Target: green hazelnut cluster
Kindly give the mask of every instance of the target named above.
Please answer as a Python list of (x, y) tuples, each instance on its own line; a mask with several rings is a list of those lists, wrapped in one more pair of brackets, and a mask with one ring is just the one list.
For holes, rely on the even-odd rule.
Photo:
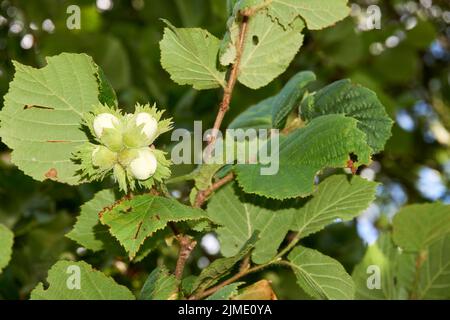
[(166, 159), (165, 153), (154, 148), (153, 142), (163, 133), (172, 129), (171, 119), (161, 119), (163, 112), (158, 110), (155, 106), (137, 104), (134, 114), (123, 114), (117, 109), (102, 105), (98, 106), (94, 111), (84, 115), (84, 121), (92, 136), (93, 141), (82, 146), (76, 153), (75, 159), (81, 164), (80, 173), (83, 179), (90, 181), (103, 179), (111, 173), (122, 191), (134, 190), (138, 186), (148, 188), (152, 187), (155, 181), (162, 181), (170, 176), (170, 160)]

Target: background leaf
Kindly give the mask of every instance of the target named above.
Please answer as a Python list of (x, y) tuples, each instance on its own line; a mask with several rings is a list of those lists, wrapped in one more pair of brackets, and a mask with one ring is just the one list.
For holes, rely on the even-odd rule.
[(423, 299), (450, 299), (450, 234), (440, 239), (431, 244), (424, 255), (426, 260), (421, 265), (418, 271), (419, 273), (419, 279), (418, 286), (415, 293), (414, 298)]
[(267, 262), (276, 255), (279, 246), (285, 237), (288, 231), (296, 209), (279, 201), (269, 201), (263, 198), (251, 196), (246, 196), (239, 192), (235, 184), (230, 184), (220, 189), (209, 202), (207, 211), (208, 215), (213, 222), (219, 225), (217, 232), (221, 245), (221, 251), (224, 256), (228, 257), (236, 255), (244, 243), (249, 240), (255, 231), (259, 231), (259, 239), (256, 243), (252, 256), (253, 261), (260, 264)]
[[(392, 300), (409, 299), (415, 274), (415, 262), (416, 258), (414, 254), (402, 252), (394, 245), (390, 234), (385, 233), (380, 235), (375, 244), (369, 245), (362, 261), (353, 269), (352, 277), (355, 283), (356, 291), (355, 299), (374, 300)], [(380, 288), (369, 288), (367, 281), (374, 271), (368, 267), (376, 267), (380, 273)]]
[(218, 282), (222, 278), (229, 274), (232, 270), (231, 269), (251, 251), (254, 247), (255, 242), (257, 239), (257, 234), (254, 234), (238, 251), (236, 255), (230, 257), (224, 258), (220, 258), (215, 260), (202, 271), (195, 281), (192, 288), (194, 290), (202, 289), (206, 289), (212, 286)]
[(395, 216), (393, 220), (393, 236), (394, 242), (404, 250), (419, 251), (428, 246), (435, 241), (442, 238), (450, 233), (450, 206), (439, 203), (425, 204), (407, 206), (400, 210)]
[(270, 97), (250, 107), (243, 112), (230, 123), (228, 127), (230, 129), (269, 129), (273, 127), (272, 120), (272, 113), (275, 97)]
[(288, 256), (289, 261), (292, 268), (297, 277), (298, 284), (311, 296), (318, 299), (345, 300), (354, 298), (354, 284), (352, 278), (347, 274), (345, 270), (339, 262), (314, 250), (303, 247), (296, 247)]
[(0, 273), (1, 275), (3, 269), (7, 266), (11, 258), (14, 239), (14, 234), (7, 227), (2, 224), (0, 224)]
[(99, 192), (89, 201), (81, 207), (81, 211), (73, 228), (66, 236), (86, 248), (95, 252), (105, 249), (105, 247), (116, 241), (110, 234), (108, 228), (100, 223), (99, 214), (103, 209), (114, 204), (115, 200), (115, 196), (113, 190), (104, 190)]
[(292, 230), (299, 232), (302, 238), (321, 230), (329, 224), (333, 223), (337, 218), (343, 221), (347, 221), (359, 215), (362, 211), (366, 209), (375, 198), (377, 183), (366, 180), (357, 176), (350, 177), (343, 175), (333, 175), (320, 183), (317, 190), (312, 197), (295, 215)]
[(272, 288), (271, 284), (268, 280), (264, 279), (255, 283), (240, 290), (240, 294), (233, 298), (233, 300), (251, 300), (255, 301), (256, 300), (260, 301), (269, 300), (278, 300), (276, 295)]
[(176, 276), (170, 274), (168, 270), (164, 267), (158, 267), (151, 272), (146, 281), (141, 291), (140, 296), (140, 300), (176, 300), (178, 296), (178, 289), (179, 281), (174, 277)]
[(238, 288), (244, 284), (243, 282), (236, 282), (229, 285), (225, 286), (217, 291), (206, 299), (207, 300), (230, 300), (234, 295), (235, 297), (238, 293)]
[[(117, 284), (113, 279), (108, 277), (99, 271), (94, 270), (90, 265), (82, 261), (77, 262), (71, 261), (58, 261), (49, 271), (47, 281), (50, 285), (46, 290), (41, 282), (31, 293), (31, 300), (135, 300), (134, 295), (125, 287)], [(71, 276), (76, 274), (71, 271), (71, 267), (79, 268), (80, 272), (80, 289), (69, 289), (67, 284)]]

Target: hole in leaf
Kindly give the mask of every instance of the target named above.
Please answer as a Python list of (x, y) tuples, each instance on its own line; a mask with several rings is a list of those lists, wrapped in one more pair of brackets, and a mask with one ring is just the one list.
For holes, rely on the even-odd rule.
[(358, 156), (356, 154), (352, 153), (349, 154), (350, 160), (352, 160), (354, 162), (358, 162)]
[(255, 34), (252, 38), (252, 41), (255, 46), (259, 44), (259, 37), (256, 35)]
[(58, 173), (56, 169), (54, 168), (49, 169), (47, 172), (46, 172), (44, 176), (48, 179), (55, 180), (57, 179)]
[(25, 105), (23, 109), (26, 110), (32, 109), (34, 108), (39, 109), (50, 110), (54, 110), (54, 108), (50, 107), (41, 106), (31, 105)]

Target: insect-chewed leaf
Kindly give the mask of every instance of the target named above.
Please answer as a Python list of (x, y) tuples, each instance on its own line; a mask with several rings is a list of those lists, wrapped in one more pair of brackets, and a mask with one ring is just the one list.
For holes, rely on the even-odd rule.
[(111, 89), (101, 74), (99, 68), (88, 55), (80, 54), (70, 54), (65, 53), (47, 59), (48, 64), (40, 70), (15, 62), (16, 73), (5, 98), (4, 107), (0, 113), (1, 126), (0, 132), (3, 142), (13, 149), (12, 160), (17, 166), (27, 174), (40, 181), (50, 179), (74, 185), (80, 183), (79, 178), (76, 174), (79, 166), (72, 161), (74, 150), (88, 141), (87, 135), (81, 130), (82, 118), (83, 113), (90, 111), (101, 102), (112, 103)]
[(328, 114), (343, 114), (349, 117), (352, 117), (358, 120), (358, 128), (366, 133), (369, 144), (375, 153), (382, 151), (386, 142), (391, 137), (391, 129), (393, 122), (386, 113), (385, 109), (374, 92), (361, 86), (352, 84), (350, 80), (340, 80), (320, 90), (315, 94), (310, 96), (302, 103), (301, 110), (302, 117), (308, 121), (320, 116)]
[(12, 248), (14, 240), (14, 236), (13, 232), (9, 230), (5, 225), (0, 224), (0, 275), (2, 271), (6, 266), (7, 266), (10, 260), (12, 253)]
[(344, 300), (353, 299), (355, 290), (353, 281), (339, 262), (315, 250), (303, 247), (297, 247), (288, 255), (289, 263), (297, 278), (298, 283), (308, 294), (317, 299)]
[(302, 22), (298, 21), (296, 28), (285, 29), (273, 20), (262, 11), (251, 17), (248, 26), (248, 31), (245, 38), (243, 46), (243, 51), (240, 64), (239, 82), (252, 89), (257, 89), (268, 84), (278, 76), (285, 71), (299, 50), (303, 42), (303, 35), (300, 33), (304, 26)]
[[(105, 250), (109, 253), (119, 256), (127, 256), (126, 252), (117, 239), (111, 235), (108, 226), (101, 224), (99, 214), (111, 207), (115, 204), (116, 198), (112, 190), (104, 190), (97, 193), (94, 198), (87, 202), (81, 207), (81, 211), (73, 228), (66, 236), (85, 248), (94, 252)], [(152, 237), (146, 239), (134, 258), (134, 262), (138, 262), (144, 258), (163, 242), (168, 233), (167, 229), (157, 231)]]
[(198, 28), (176, 28), (170, 25), (165, 29), (163, 38), (160, 43), (161, 55), (161, 63), (163, 67), (171, 76), (172, 80), (181, 85), (191, 85), (197, 90), (217, 88), (221, 86), (225, 87), (225, 71), (218, 69), (218, 54), (220, 46), (220, 40), (215, 37), (205, 30)]
[(117, 242), (109, 233), (108, 227), (100, 224), (99, 217), (99, 213), (106, 207), (113, 205), (115, 201), (115, 196), (113, 190), (103, 190), (95, 195), (93, 199), (84, 204), (81, 208), (81, 211), (73, 228), (66, 236), (86, 248), (95, 252), (104, 249), (108, 246), (110, 246), (112, 242)]
[(343, 221), (347, 221), (355, 217), (368, 207), (375, 198), (377, 183), (366, 180), (357, 176), (350, 177), (343, 175), (333, 175), (320, 183), (317, 190), (312, 197), (295, 215), (292, 230), (299, 232), (302, 238), (319, 231), (332, 222), (339, 218)]
[(31, 292), (31, 300), (134, 300), (135, 298), (128, 288), (118, 284), (111, 278), (99, 271), (95, 270), (88, 264), (82, 261), (77, 262), (71, 261), (58, 261), (49, 271), (47, 281), (49, 285), (48, 289), (44, 289), (43, 283), (39, 283), (36, 288)]
[(130, 259), (133, 259), (141, 246), (147, 238), (151, 237), (156, 231), (164, 229), (169, 222), (185, 221), (192, 220), (199, 220), (207, 218), (206, 213), (199, 209), (195, 209), (181, 204), (175, 200), (147, 194), (149, 195), (141, 195), (122, 202), (115, 206), (110, 210), (103, 213), (100, 220), (104, 224), (109, 226), (110, 232), (121, 244), (129, 254)]
[(357, 120), (340, 115), (326, 115), (312, 120), (305, 128), (298, 129), (285, 138), (281, 136), (279, 150), (272, 147), (271, 164), (274, 174), (270, 175), (261, 175), (261, 169), (269, 166), (264, 164), (238, 164), (236, 168), (238, 183), (248, 193), (252, 193), (275, 199), (284, 199), (298, 197), (304, 197), (312, 193), (314, 189), (314, 178), (318, 172), (326, 168), (333, 168), (346, 167), (351, 154), (358, 157), (356, 164), (369, 164), (372, 151), (368, 145), (366, 135), (357, 128)]
[(308, 28), (312, 30), (318, 30), (332, 25), (348, 16), (350, 12), (350, 8), (347, 5), (348, 0), (263, 0), (243, 0), (240, 5), (241, 9), (252, 8), (250, 9), (267, 8), (268, 14), (274, 19), (280, 23), (283, 27), (288, 28), (298, 19), (302, 18), (306, 23)]

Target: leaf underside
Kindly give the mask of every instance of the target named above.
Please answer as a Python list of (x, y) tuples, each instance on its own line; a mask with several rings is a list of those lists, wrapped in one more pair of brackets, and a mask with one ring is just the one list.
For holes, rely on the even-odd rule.
[(207, 213), (211, 220), (219, 225), (217, 232), (221, 245), (221, 251), (224, 256), (229, 257), (236, 255), (244, 243), (250, 239), (254, 232), (259, 232), (259, 238), (255, 244), (255, 248), (252, 254), (253, 261), (258, 264), (267, 262), (275, 256), (279, 246), (285, 237), (290, 228), (290, 224), (297, 209), (292, 204), (279, 201), (271, 201), (265, 198), (253, 196), (246, 196), (241, 193), (235, 184), (228, 184), (217, 192), (208, 204)]
[(292, 230), (298, 232), (302, 238), (319, 231), (329, 224), (333, 223), (337, 219), (344, 221), (350, 220), (357, 216), (370, 205), (371, 202), (375, 199), (377, 183), (366, 180), (357, 176), (350, 177), (345, 175), (334, 175), (321, 182), (313, 196), (295, 215)]
[(164, 36), (160, 43), (161, 55), (161, 63), (163, 67), (171, 76), (172, 80), (181, 85), (191, 85), (198, 90), (209, 89), (221, 87), (225, 87), (225, 71), (219, 70), (218, 65), (217, 58), (220, 45), (220, 40), (215, 37), (205, 30), (198, 28), (176, 28), (169, 25), (164, 31)]
[(318, 251), (303, 247), (296, 247), (288, 256), (291, 267), (296, 275), (298, 284), (311, 296), (318, 299), (341, 300), (348, 300), (354, 298), (354, 284), (352, 279), (347, 273), (341, 264), (337, 261), (329, 257), (322, 254)]
[(112, 100), (109, 86), (99, 74), (101, 70), (86, 54), (72, 54), (64, 53), (47, 59), (47, 65), (41, 69), (37, 69), (15, 62), (16, 73), (8, 91), (4, 98), (4, 107), (0, 113), (0, 135), (4, 143), (12, 149), (12, 161), (28, 175), (39, 181), (49, 179), (74, 185), (79, 184), (81, 180), (76, 176), (79, 166), (72, 161), (74, 150), (88, 141), (88, 136), (81, 130), (82, 114), (90, 111), (104, 99)]

